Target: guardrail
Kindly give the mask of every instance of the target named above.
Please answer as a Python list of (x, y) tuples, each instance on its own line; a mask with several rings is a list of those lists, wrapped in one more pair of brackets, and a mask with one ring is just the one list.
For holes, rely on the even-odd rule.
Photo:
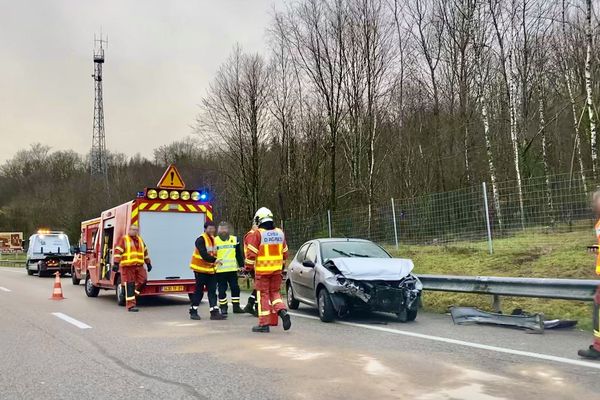
[(424, 290), (481, 294), (488, 294), (493, 296), (493, 306), (496, 311), (500, 311), (500, 296), (525, 297), (586, 301), (592, 301), (597, 287), (600, 286), (600, 280), (572, 279), (528, 278), (473, 276), (429, 275), (417, 275), (424, 285)]
[(25, 261), (19, 260), (0, 260), (0, 267), (24, 267), (25, 265)]

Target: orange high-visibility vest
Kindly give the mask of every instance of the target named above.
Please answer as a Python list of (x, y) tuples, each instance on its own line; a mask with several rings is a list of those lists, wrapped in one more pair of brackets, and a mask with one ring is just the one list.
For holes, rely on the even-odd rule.
[(129, 235), (124, 236), (125, 245), (125, 249), (120, 248), (118, 249), (122, 251), (120, 261), (120, 266), (125, 267), (135, 265), (143, 265), (145, 261), (145, 255), (146, 247), (143, 241), (139, 235), (136, 237), (137, 239), (138, 246), (135, 245), (132, 239)]
[[(197, 272), (208, 274), (215, 274), (215, 267), (214, 263), (204, 260), (200, 254), (197, 248), (195, 246), (190, 265), (191, 269)], [(213, 238), (204, 232), (200, 237), (203, 237), (208, 254), (216, 258), (216, 247)]]
[(284, 258), (283, 258), (285, 237), (283, 231), (278, 228), (271, 230), (267, 230), (260, 228), (261, 240), (256, 258), (254, 269), (257, 275), (269, 275), (282, 270)]

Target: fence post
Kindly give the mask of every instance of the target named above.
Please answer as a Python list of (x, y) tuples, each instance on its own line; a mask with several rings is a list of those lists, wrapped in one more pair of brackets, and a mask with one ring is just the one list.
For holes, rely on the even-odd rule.
[(489, 212), (487, 193), (486, 187), (486, 183), (482, 182), (483, 195), (485, 212), (486, 222), (488, 245), (489, 253), (493, 255), (493, 245), (491, 231)]
[(396, 250), (399, 250), (399, 246), (398, 235), (397, 226), (396, 215), (395, 210), (394, 199), (392, 196), (391, 201), (391, 203), (393, 219), (393, 225), (394, 229), (395, 241)]
[(327, 212), (328, 224), (328, 230), (329, 238), (333, 237), (332, 236), (332, 232), (331, 217), (331, 212), (328, 208)]

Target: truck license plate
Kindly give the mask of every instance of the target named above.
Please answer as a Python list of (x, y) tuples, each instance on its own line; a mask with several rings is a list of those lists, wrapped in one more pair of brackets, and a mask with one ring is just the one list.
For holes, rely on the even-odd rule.
[(180, 285), (176, 285), (178, 286), (166, 286), (162, 287), (162, 292), (179, 292), (184, 291), (184, 286)]

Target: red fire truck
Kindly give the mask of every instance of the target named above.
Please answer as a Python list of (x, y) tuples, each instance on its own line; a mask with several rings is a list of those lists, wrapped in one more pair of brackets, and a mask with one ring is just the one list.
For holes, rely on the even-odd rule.
[(90, 297), (97, 297), (101, 289), (115, 291), (118, 304), (125, 305), (124, 291), (119, 273), (112, 272), (114, 248), (119, 238), (125, 234), (132, 223), (139, 223), (140, 234), (147, 246), (153, 267), (141, 296), (147, 296), (167, 294), (188, 294), (193, 292), (195, 281), (189, 264), (194, 248), (195, 239), (202, 233), (205, 221), (212, 220), (212, 209), (206, 192), (199, 190), (187, 190), (181, 176), (174, 165), (169, 165), (156, 187), (148, 188), (138, 194), (136, 199), (102, 212), (100, 217), (81, 222), (81, 237), (72, 269), (73, 284), (78, 285), (82, 279), (85, 283), (85, 293)]

